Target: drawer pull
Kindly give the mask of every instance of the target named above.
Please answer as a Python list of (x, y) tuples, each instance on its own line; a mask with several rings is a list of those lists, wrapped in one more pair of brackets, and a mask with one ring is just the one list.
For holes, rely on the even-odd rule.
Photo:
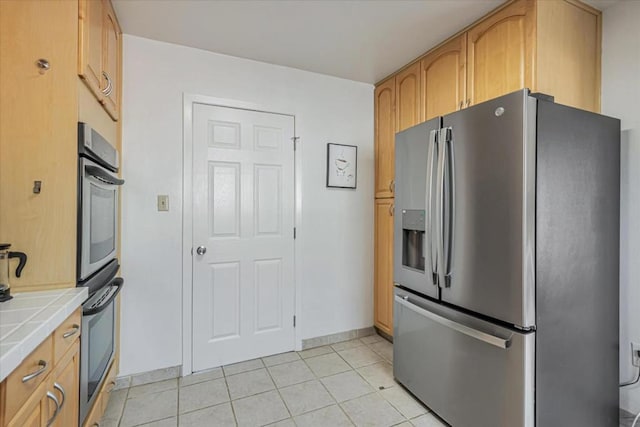
[(110, 77), (107, 73), (103, 71), (102, 73), (103, 77), (107, 80), (107, 87), (106, 87), (100, 91), (106, 96), (110, 96), (113, 89), (112, 82)]
[(72, 326), (72, 330), (69, 331), (64, 333), (62, 337), (65, 339), (70, 337), (78, 333), (80, 329), (80, 326), (76, 324), (75, 324)]
[(60, 411), (61, 406), (58, 400), (54, 394), (52, 392), (48, 391), (46, 395), (46, 396), (54, 402), (56, 406), (56, 408), (53, 415), (52, 416), (48, 421), (46, 425), (47, 427), (51, 426), (57, 417)]
[(59, 383), (55, 382), (54, 383), (54, 389), (58, 390), (60, 392), (61, 396), (60, 406), (60, 410), (62, 409), (65, 403), (66, 399), (66, 394), (64, 389)]
[(46, 371), (48, 366), (47, 362), (43, 360), (38, 360), (38, 364), (41, 368), (36, 371), (23, 377), (22, 380), (23, 383), (27, 382), (36, 377), (40, 375)]
[(398, 303), (411, 310), (444, 326), (471, 337), (497, 347), (504, 349), (508, 349), (511, 345), (511, 338), (506, 339), (489, 334), (454, 321), (427, 310), (411, 302), (407, 295), (403, 297), (396, 295), (394, 300)]

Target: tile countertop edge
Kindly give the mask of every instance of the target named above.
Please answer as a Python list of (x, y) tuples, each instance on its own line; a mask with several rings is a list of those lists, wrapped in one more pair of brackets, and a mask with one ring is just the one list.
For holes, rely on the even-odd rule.
[[(10, 375), (28, 355), (32, 352), (88, 298), (88, 288), (65, 288), (58, 291), (51, 291), (20, 293), (15, 294), (13, 301), (17, 302), (23, 299), (33, 298), (38, 302), (37, 306), (28, 309), (38, 309), (32, 315), (22, 321), (5, 336), (0, 336), (0, 382)], [(0, 326), (3, 326), (2, 314), (14, 312), (24, 308), (9, 309), (10, 304), (4, 305), (0, 302)], [(41, 296), (46, 296), (48, 300), (45, 304), (41, 304), (42, 298), (34, 298)]]

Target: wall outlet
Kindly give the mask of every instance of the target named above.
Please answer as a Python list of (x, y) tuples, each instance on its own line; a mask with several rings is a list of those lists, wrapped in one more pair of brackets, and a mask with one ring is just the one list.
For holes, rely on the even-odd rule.
[(632, 341), (631, 345), (632, 349), (632, 362), (633, 366), (640, 367), (640, 343), (633, 343)]
[(169, 196), (167, 195), (158, 195), (157, 198), (157, 210), (160, 211), (169, 211)]

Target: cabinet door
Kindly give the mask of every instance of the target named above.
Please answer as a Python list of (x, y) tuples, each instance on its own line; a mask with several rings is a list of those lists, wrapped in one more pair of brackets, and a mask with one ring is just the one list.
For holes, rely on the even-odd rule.
[(601, 12), (582, 3), (570, 1), (537, 1), (536, 52), (536, 91), (555, 96), (555, 102), (566, 105), (595, 112), (600, 112), (600, 90)]
[(53, 375), (52, 391), (58, 398), (61, 405), (60, 411), (54, 421), (53, 426), (63, 427), (76, 425), (79, 415), (79, 339), (75, 343), (67, 353), (58, 365)]
[(468, 104), (472, 105), (527, 87), (532, 88), (533, 82), (533, 75), (535, 32), (534, 1), (526, 0), (519, 0), (496, 13), (469, 30), (468, 35)]
[(103, 94), (101, 90), (105, 87), (105, 80), (102, 74), (103, 69), (103, 47), (104, 39), (103, 35), (104, 5), (103, 0), (80, 0), (79, 5), (79, 32), (78, 73), (98, 99), (102, 99)]
[(49, 399), (46, 395), (49, 384), (46, 380), (35, 390), (29, 399), (21, 408), (11, 420), (7, 423), (7, 427), (37, 427), (46, 426), (53, 411), (49, 412)]
[(393, 335), (393, 207), (394, 199), (377, 199), (375, 203), (374, 260), (374, 321), (376, 326), (384, 332), (390, 335)]
[(375, 113), (375, 198), (382, 198), (393, 197), (394, 159), (395, 117), (395, 79), (391, 78), (376, 87), (375, 92), (375, 101), (374, 105)]
[(421, 119), (421, 115), (420, 110), (421, 106), (420, 75), (420, 63), (416, 63), (408, 68), (397, 74), (395, 79), (396, 89), (396, 131), (401, 131), (420, 123)]
[[(17, 291), (41, 289), (47, 287), (67, 287), (76, 281), (77, 177), (77, 129), (78, 113), (77, 78), (78, 2), (64, 0), (34, 1), (0, 1), (0, 147), (0, 241), (12, 243), (12, 250), (27, 252), (28, 261), (20, 279), (12, 275), (11, 283)], [(48, 70), (40, 69), (36, 64), (41, 57), (51, 65)], [(34, 192), (34, 181), (41, 181), (41, 192)]]
[(466, 97), (466, 32), (426, 56), (421, 62), (421, 77), (423, 121), (450, 113), (459, 109), (463, 108)]
[(107, 85), (105, 90), (108, 90), (103, 98), (104, 107), (111, 117), (115, 120), (119, 120), (119, 96), (120, 90), (119, 86), (120, 82), (120, 58), (121, 32), (115, 14), (109, 1), (104, 0), (104, 11), (103, 70), (106, 75)]

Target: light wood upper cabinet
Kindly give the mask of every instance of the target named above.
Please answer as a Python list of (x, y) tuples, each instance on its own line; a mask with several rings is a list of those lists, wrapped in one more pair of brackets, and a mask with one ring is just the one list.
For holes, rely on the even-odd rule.
[(601, 16), (600, 12), (584, 4), (571, 1), (537, 1), (537, 49), (536, 60), (537, 76), (536, 91), (555, 96), (555, 102), (595, 112), (600, 111), (600, 84)]
[(79, 37), (78, 74), (103, 106), (113, 120), (118, 120), (119, 114), (120, 75), (121, 52), (121, 31), (111, 4), (109, 0), (79, 0)]
[(433, 51), (421, 60), (422, 116), (423, 121), (455, 111), (462, 108), (466, 99), (466, 34), (462, 34)]
[(115, 120), (119, 120), (119, 92), (120, 76), (119, 72), (120, 68), (120, 30), (113, 10), (110, 3), (106, 3), (104, 17), (104, 47), (103, 51), (104, 57), (103, 63), (105, 72), (108, 77), (108, 85), (111, 85), (108, 92), (104, 95), (104, 106), (111, 117)]
[(535, 11), (535, 2), (528, 0), (519, 0), (486, 19), (468, 31), (468, 83), (467, 88), (469, 93), (467, 105), (473, 105), (517, 90), (526, 87), (533, 88), (533, 83)]
[[(12, 250), (26, 252), (28, 261), (20, 279), (12, 275), (11, 284), (14, 292), (49, 288), (75, 286), (76, 274), (77, 186), (77, 74), (78, 2), (63, 0), (37, 1), (1, 0), (0, 6), (0, 241), (12, 244)], [(40, 59), (46, 60), (49, 68), (39, 68), (36, 62)], [(34, 181), (41, 181), (40, 192), (34, 191)]]
[(396, 92), (395, 79), (391, 78), (376, 87), (374, 96), (375, 126), (375, 188), (375, 197), (380, 198), (393, 197), (394, 161), (394, 141), (396, 129), (395, 112)]
[(105, 80), (102, 74), (103, 70), (103, 50), (104, 36), (103, 32), (104, 2), (101, 0), (81, 0), (79, 3), (79, 38), (78, 73), (83, 79), (92, 92), (100, 99), (102, 96), (102, 90), (105, 86)]
[(377, 85), (375, 92), (375, 195), (376, 199), (375, 216), (375, 322), (379, 329), (390, 334), (392, 327), (392, 221), (384, 214), (393, 201), (381, 198), (393, 198), (394, 158), (394, 133), (424, 121), (525, 88), (553, 96), (558, 103), (596, 112), (600, 111), (600, 83), (601, 13), (577, 0), (515, 0), (506, 3), (430, 51), (417, 61), (404, 67)]
[(397, 74), (395, 78), (396, 92), (396, 131), (401, 131), (420, 123), (421, 119), (421, 115), (420, 110), (421, 106), (420, 75), (420, 64), (416, 63)]
[(375, 326), (389, 335), (393, 335), (393, 203), (393, 199), (377, 199), (375, 202), (375, 222), (374, 239), (375, 243), (374, 258), (374, 304), (375, 308), (374, 317)]

